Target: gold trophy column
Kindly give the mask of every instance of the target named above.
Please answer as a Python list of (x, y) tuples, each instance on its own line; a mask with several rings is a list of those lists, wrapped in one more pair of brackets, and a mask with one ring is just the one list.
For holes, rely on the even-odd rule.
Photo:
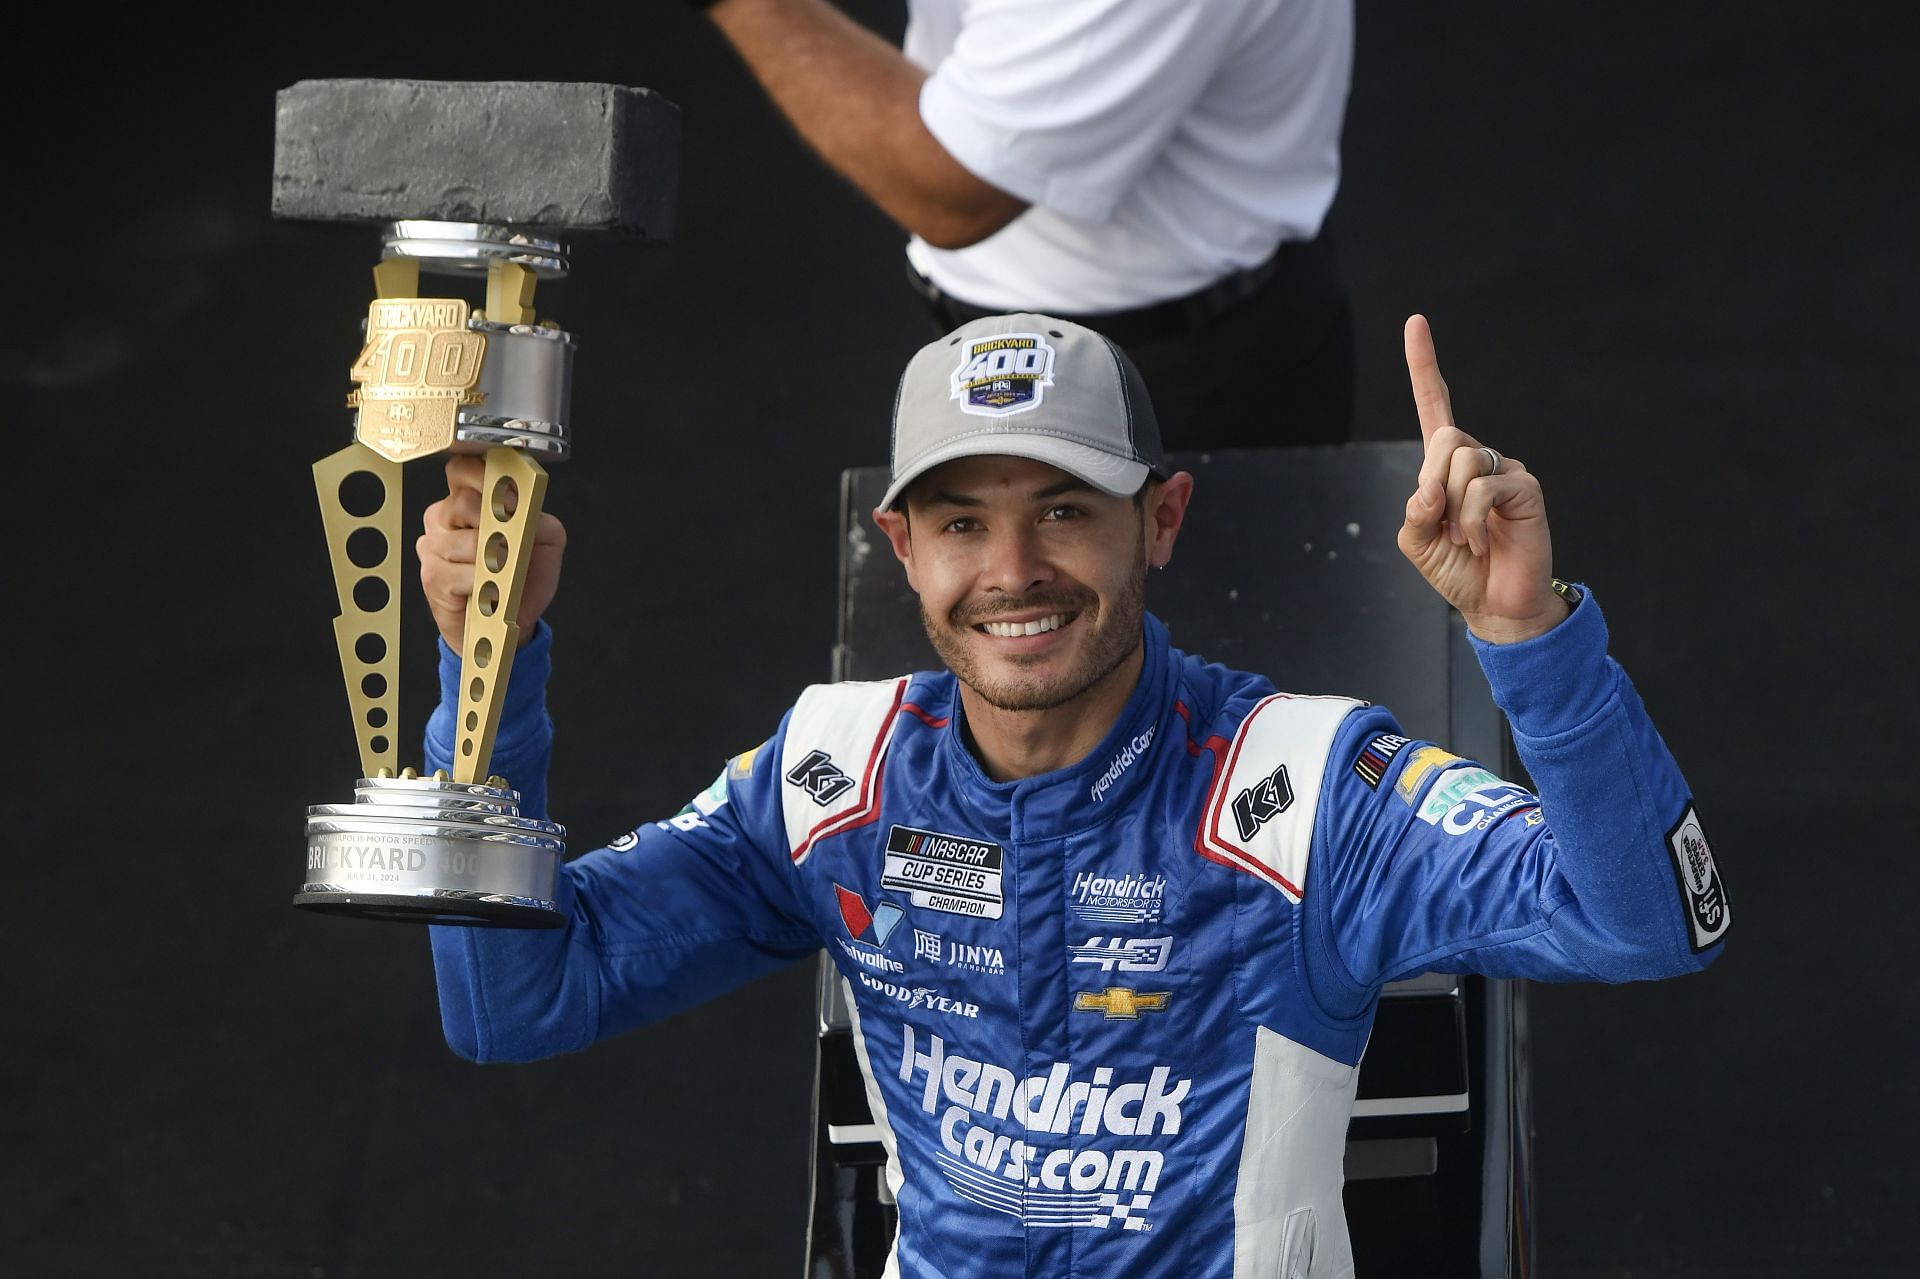
[[(341, 611), (334, 624), (338, 652), (359, 745), (362, 777), (393, 776), (397, 769), (400, 547), (402, 467), (356, 442), (312, 465)], [(381, 504), (366, 514), (349, 513), (342, 489), (350, 478), (362, 474), (370, 474), (380, 487)]]
[(469, 601), (464, 635), (461, 683), (462, 696), (454, 758), (454, 779), (465, 784), (485, 780), (519, 633), (516, 619), (531, 557), (533, 534), (543, 502), (548, 475), (538, 463), (512, 448), (501, 446), (487, 450), (474, 589)]
[[(474, 586), (469, 602), (463, 640), (460, 713), (456, 731), (453, 779), (464, 784), (487, 780), (496, 730), (519, 637), (517, 619), (548, 476), (540, 465), (514, 448), (498, 446), (487, 449)], [(534, 320), (532, 301), (536, 278), (531, 269), (495, 258), (488, 265), (485, 317), (493, 323), (526, 324)]]

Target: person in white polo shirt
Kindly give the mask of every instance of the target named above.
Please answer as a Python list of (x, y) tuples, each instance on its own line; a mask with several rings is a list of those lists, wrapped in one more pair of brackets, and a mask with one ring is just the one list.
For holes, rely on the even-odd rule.
[(1152, 386), (1170, 449), (1342, 442), (1351, 434), (1354, 341), (1346, 294), (1324, 226), (1339, 183), (1341, 130), (1352, 71), (1352, 0), (911, 0), (900, 50), (823, 0), (692, 0), (705, 9), (804, 139), (909, 233), (908, 271), (943, 331), (983, 314), (1029, 309), (1073, 319), (1122, 344)]

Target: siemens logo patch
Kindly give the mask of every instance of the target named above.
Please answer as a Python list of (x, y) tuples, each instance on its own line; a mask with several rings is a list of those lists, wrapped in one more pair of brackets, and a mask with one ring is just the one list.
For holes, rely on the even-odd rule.
[(1537, 809), (1538, 801), (1525, 789), (1511, 783), (1497, 780), (1493, 783), (1480, 786), (1460, 798), (1441, 818), (1440, 825), (1449, 835), (1462, 835), (1486, 829), (1501, 818), (1517, 811)]
[[(1509, 785), (1495, 775), (1477, 766), (1464, 765), (1448, 769), (1440, 775), (1415, 811), (1420, 821), (1435, 826), (1466, 797), (1482, 787), (1499, 787)], [(1418, 755), (1407, 765), (1401, 784), (1422, 760)]]
[(914, 906), (952, 914), (997, 920), (1003, 916), (1003, 849), (997, 844), (973, 838), (896, 825), (889, 832), (881, 886), (906, 893)]

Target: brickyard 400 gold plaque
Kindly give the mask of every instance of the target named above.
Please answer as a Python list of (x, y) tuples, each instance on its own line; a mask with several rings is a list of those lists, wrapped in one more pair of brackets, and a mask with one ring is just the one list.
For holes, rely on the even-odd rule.
[(486, 335), (469, 330), (470, 306), (464, 299), (380, 299), (369, 306), (366, 344), (349, 373), (359, 388), (347, 396), (347, 406), (359, 409), (355, 438), (387, 459), (398, 463), (450, 449), (455, 441), (458, 406), (484, 404), (486, 395), (477, 390), (488, 347)]

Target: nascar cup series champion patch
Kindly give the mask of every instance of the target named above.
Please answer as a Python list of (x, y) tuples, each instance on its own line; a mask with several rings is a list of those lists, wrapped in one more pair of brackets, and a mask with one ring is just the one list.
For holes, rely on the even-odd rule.
[(1044, 389), (1053, 384), (1054, 348), (1038, 333), (1007, 333), (981, 336), (963, 344), (959, 363), (950, 379), (950, 399), (960, 400), (962, 411), (979, 416), (1002, 417), (1035, 408), (1042, 402)]

